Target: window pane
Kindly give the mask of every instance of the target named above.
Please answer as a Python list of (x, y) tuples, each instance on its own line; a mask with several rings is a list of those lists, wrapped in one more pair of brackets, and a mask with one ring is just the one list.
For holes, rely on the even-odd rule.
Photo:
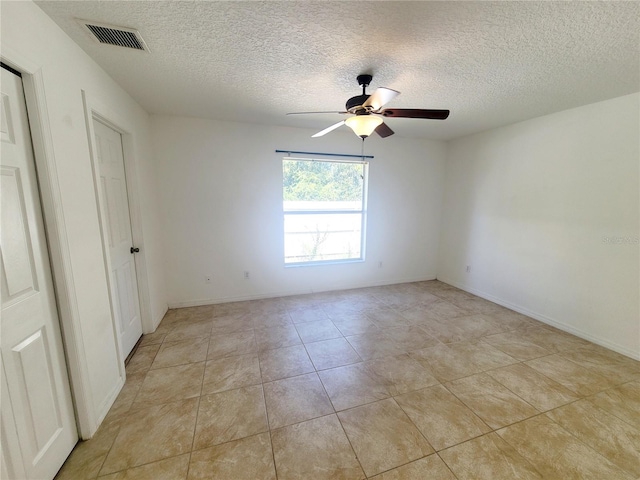
[(348, 163), (324, 161), (285, 160), (283, 162), (283, 199), (285, 203), (290, 202), (316, 202), (314, 208), (322, 210), (328, 210), (333, 208), (326, 206), (322, 208), (321, 204), (328, 204), (332, 202), (353, 202), (359, 205), (356, 209), (361, 210), (363, 196), (364, 174), (364, 165), (360, 163)]
[(324, 160), (306, 160), (285, 158), (283, 162), (283, 196), (285, 255), (285, 264), (363, 259), (363, 242), (364, 234), (362, 230), (365, 201), (367, 163)]
[(285, 214), (284, 219), (285, 241), (285, 263), (290, 263), (356, 259), (361, 258), (361, 235), (362, 213), (349, 213), (347, 214)]

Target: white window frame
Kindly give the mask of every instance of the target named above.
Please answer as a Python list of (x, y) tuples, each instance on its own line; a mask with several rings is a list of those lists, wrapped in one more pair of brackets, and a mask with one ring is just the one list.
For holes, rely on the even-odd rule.
[[(366, 241), (366, 229), (369, 167), (369, 162), (362, 160), (330, 159), (300, 158), (287, 156), (282, 158), (282, 164), (284, 167), (284, 161), (301, 161), (331, 163), (340, 163), (359, 164), (363, 165), (363, 186), (361, 206), (360, 210), (285, 210), (283, 200), (283, 227), (287, 215), (341, 214), (361, 214), (360, 243), (360, 256), (356, 258), (335, 259), (323, 260), (292, 262), (286, 262), (285, 237), (283, 236), (283, 258), (285, 267), (317, 266), (322, 265), (353, 263), (360, 263), (365, 261)], [(285, 236), (286, 234), (283, 228), (283, 233)]]

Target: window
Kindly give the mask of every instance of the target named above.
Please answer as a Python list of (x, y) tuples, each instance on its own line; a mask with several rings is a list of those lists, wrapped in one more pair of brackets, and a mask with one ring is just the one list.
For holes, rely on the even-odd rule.
[(332, 262), (359, 261), (364, 260), (364, 243), (368, 162), (357, 162), (284, 158), (283, 163), (284, 258), (286, 265), (314, 264)]

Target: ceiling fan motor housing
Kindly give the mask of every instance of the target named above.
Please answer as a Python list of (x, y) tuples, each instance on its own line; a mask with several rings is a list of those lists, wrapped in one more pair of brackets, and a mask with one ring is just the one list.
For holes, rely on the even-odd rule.
[[(352, 113), (357, 113), (358, 107), (361, 107), (370, 96), (370, 95), (366, 94), (364, 95), (360, 95), (352, 97), (346, 102), (346, 110)], [(354, 109), (357, 111), (352, 111)]]
[(363, 89), (362, 95), (351, 97), (346, 103), (346, 110), (351, 113), (358, 114), (363, 114), (367, 113), (367, 110), (363, 108), (358, 108), (363, 105), (370, 96), (371, 95), (366, 94), (366, 87), (368, 87), (373, 78), (372, 75), (365, 74), (357, 75), (357, 82)]

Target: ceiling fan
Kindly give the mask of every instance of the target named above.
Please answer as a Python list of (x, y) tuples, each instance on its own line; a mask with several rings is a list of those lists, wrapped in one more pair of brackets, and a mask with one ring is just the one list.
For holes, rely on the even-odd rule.
[(450, 110), (381, 108), (386, 104), (401, 93), (385, 87), (377, 88), (372, 95), (367, 95), (366, 90), (372, 79), (372, 75), (362, 74), (357, 77), (358, 84), (362, 87), (362, 95), (351, 97), (346, 103), (346, 111), (310, 112), (293, 112), (286, 115), (331, 113), (336, 114), (352, 114), (349, 118), (332, 125), (312, 136), (313, 137), (320, 137), (336, 129), (345, 124), (353, 130), (363, 140), (375, 131), (379, 136), (384, 138), (394, 134), (393, 130), (384, 123), (382, 117), (413, 118), (443, 120), (449, 116)]

